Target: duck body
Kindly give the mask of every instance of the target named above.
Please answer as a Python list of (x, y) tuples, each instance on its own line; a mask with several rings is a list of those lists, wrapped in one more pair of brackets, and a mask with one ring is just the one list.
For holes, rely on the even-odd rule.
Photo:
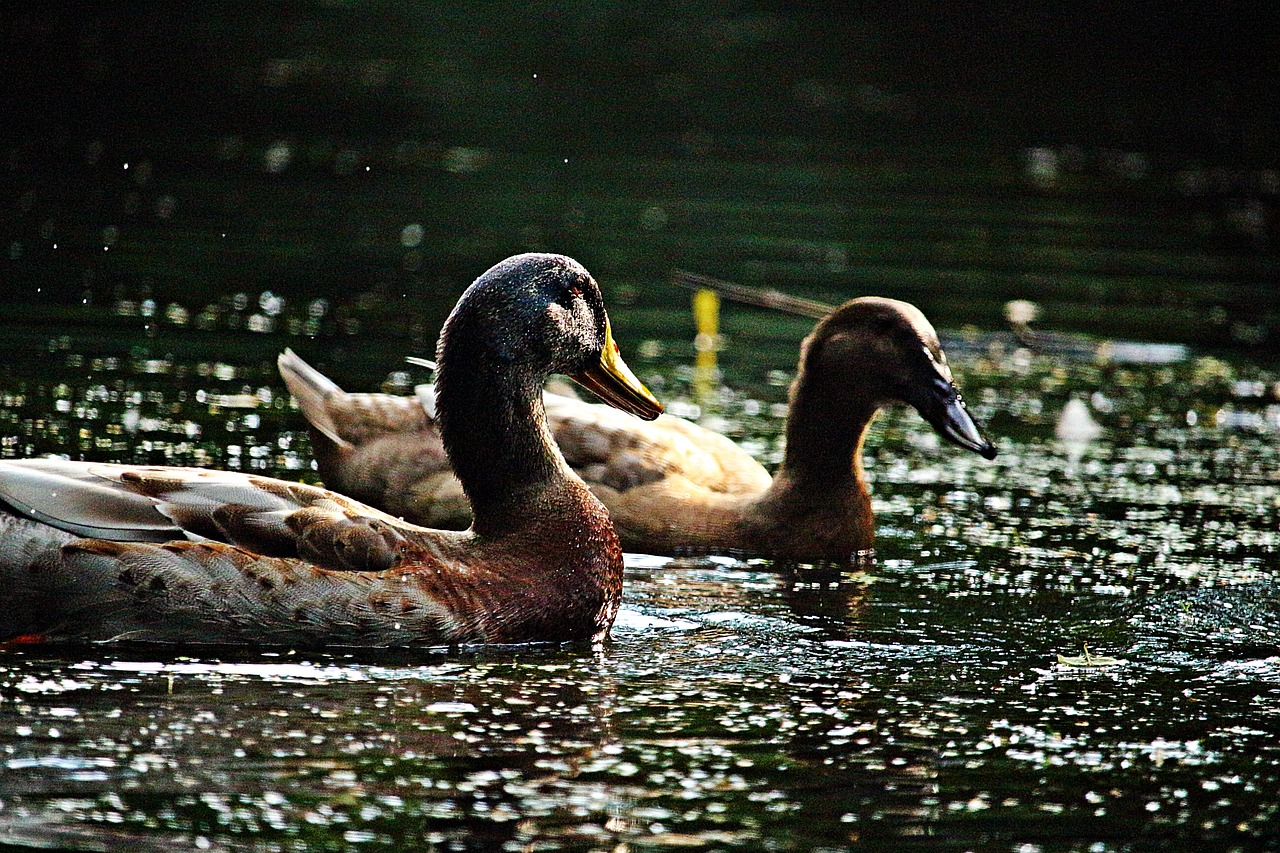
[[(420, 385), (413, 396), (348, 392), (289, 350), (279, 357), (280, 372), (309, 424), (315, 460), (326, 486), (408, 520), (448, 529), (463, 529), (471, 523), (470, 505), (440, 448), (435, 385)], [(772, 477), (761, 464), (726, 437), (688, 421), (665, 414), (650, 422), (640, 421), (613, 408), (562, 394), (543, 392), (544, 405), (550, 429), (565, 459), (605, 503), (652, 501), (662, 515), (670, 512), (666, 490), (678, 487), (698, 497), (681, 499), (706, 507), (723, 498), (758, 495), (770, 486)], [(631, 522), (631, 512), (615, 513), (615, 521)]]
[[(565, 458), (608, 508), (625, 550), (660, 554), (740, 554), (796, 561), (843, 561), (873, 546), (875, 527), (862, 461), (863, 442), (878, 410), (899, 401), (913, 406), (948, 441), (991, 459), (995, 454), (964, 406), (933, 328), (915, 306), (894, 300), (866, 297), (849, 301), (822, 320), (804, 342), (791, 392), (784, 461), (774, 476), (731, 440), (669, 414), (641, 424), (605, 407), (554, 394), (544, 394), (549, 424)], [(360, 497), (403, 517), (449, 526), (466, 526), (465, 505), (450, 499), (450, 473), (423, 454), (407, 454), (405, 448), (434, 441), (436, 388), (419, 386), (416, 399), (376, 394), (349, 394), (293, 355), (281, 358), (281, 372), (309, 422), (321, 477), (328, 483), (344, 483), (388, 446), (420, 466), (416, 473), (404, 471), (411, 486), (392, 492), (366, 487)]]
[[(573, 640), (600, 635), (611, 623), (621, 583), (620, 553), (603, 508), (581, 495), (563, 494), (555, 511), (588, 510), (594, 529), (586, 532), (581, 524), (545, 522), (526, 529), (518, 539), (480, 540), (471, 532), (425, 531), (325, 490), (258, 477), (193, 469), (140, 467), (39, 460), (0, 463), (0, 476), (11, 495), (14, 479), (41, 479), (48, 494), (66, 495), (94, 479), (93, 491), (112, 490), (156, 516), (151, 530), (164, 531), (165, 542), (78, 537), (9, 516), (0, 563), (14, 590), (0, 605), (2, 636), (39, 637), (45, 641), (124, 640), (181, 643), (395, 646)], [(565, 540), (574, 544), (557, 567), (530, 560), (530, 551), (558, 552)], [(166, 512), (183, 520), (165, 530)]]
[(0, 602), (0, 640), (85, 641), (119, 640), (307, 646), (409, 646), (601, 639), (614, 621), (621, 589), (622, 552), (605, 509), (571, 470), (550, 440), (540, 399), (541, 382), (551, 370), (587, 377), (630, 411), (653, 418), (661, 409), (617, 358), (598, 288), (576, 261), (552, 254), (510, 258), (480, 277), (463, 296), (441, 335), (439, 437), (474, 508), (474, 525), (466, 531), (435, 530), (412, 524), (329, 490), (240, 473), (46, 460), (0, 461), (0, 576), (10, 592)]

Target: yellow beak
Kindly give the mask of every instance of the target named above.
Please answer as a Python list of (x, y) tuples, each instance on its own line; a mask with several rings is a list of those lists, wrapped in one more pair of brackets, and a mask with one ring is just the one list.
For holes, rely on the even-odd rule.
[(646, 420), (653, 420), (663, 413), (663, 406), (635, 376), (623, 360), (612, 336), (610, 327), (606, 319), (605, 340), (599, 363), (571, 377), (610, 405)]

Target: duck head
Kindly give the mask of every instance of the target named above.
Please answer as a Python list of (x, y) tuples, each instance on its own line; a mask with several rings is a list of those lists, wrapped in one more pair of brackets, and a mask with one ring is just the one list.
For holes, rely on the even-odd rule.
[(599, 285), (580, 263), (562, 255), (533, 253), (514, 256), (496, 265), (479, 277), (460, 299), (442, 333), (438, 361), (445, 374), (450, 341), (460, 345), (467, 340), (501, 371), (521, 375), (539, 385), (548, 373), (562, 373), (570, 376), (611, 405), (649, 421), (659, 416), (664, 408), (624, 363), (613, 338)]
[(907, 302), (877, 297), (861, 297), (845, 303), (821, 321), (804, 343), (797, 383), (802, 379), (840, 411), (863, 412), (900, 401), (912, 406), (942, 436), (954, 444), (989, 459), (996, 457), (996, 448), (984, 438), (960, 396), (935, 330), (920, 310)]

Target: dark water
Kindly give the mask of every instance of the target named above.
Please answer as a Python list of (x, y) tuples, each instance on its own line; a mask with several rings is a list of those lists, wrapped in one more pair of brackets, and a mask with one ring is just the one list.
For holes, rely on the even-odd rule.
[[(1278, 374), (1260, 363), (1195, 356), (1166, 365), (1033, 355), (997, 337), (951, 333), (948, 347), (971, 406), (1001, 447), (994, 463), (939, 444), (913, 412), (891, 411), (876, 426), (868, 451), (880, 528), (877, 562), (854, 570), (781, 569), (766, 564), (629, 557), (624, 610), (606, 648), (367, 653), (121, 648), (0, 650), (0, 838), (9, 843), (91, 849), (389, 850), (807, 850), (902, 849), (1046, 851), (1245, 849), (1280, 845), (1280, 585), (1274, 580), (1280, 487)], [(201, 344), (221, 357), (174, 355), (196, 331), (162, 327), (146, 338), (133, 316), (47, 338), (25, 326), (8, 329), (15, 354), (0, 376), (0, 455), (58, 452), (91, 458), (212, 465), (311, 478), (305, 433), (271, 370), (270, 354), (289, 344), (322, 363), (352, 348), (348, 338), (216, 331)], [(773, 462), (797, 336), (784, 323), (766, 346), (729, 344), (722, 356), (733, 388), (696, 400), (687, 342), (674, 337), (642, 343), (614, 318), (629, 361), (679, 411), (697, 413)], [(1055, 437), (1064, 408), (1074, 397), (1102, 428), (1096, 439), (1072, 444)], [(413, 378), (371, 347), (346, 373), (378, 372), (403, 390)], [(1121, 661), (1091, 668), (1062, 663), (1086, 652)]]

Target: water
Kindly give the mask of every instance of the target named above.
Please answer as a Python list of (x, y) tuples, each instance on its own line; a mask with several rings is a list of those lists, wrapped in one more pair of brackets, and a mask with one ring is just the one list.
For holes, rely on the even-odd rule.
[[(993, 463), (940, 444), (911, 411), (890, 411), (876, 426), (867, 452), (880, 529), (876, 562), (843, 570), (629, 556), (624, 610), (605, 648), (296, 653), (289, 650), (11, 647), (0, 655), (0, 837), (9, 843), (94, 849), (780, 850), (898, 849), (1064, 851), (1259, 847), (1280, 845), (1280, 585), (1274, 579), (1280, 480), (1276, 373), (1263, 364), (1198, 356), (1166, 365), (1069, 360), (1017, 350), (999, 337), (949, 334), (949, 348), (967, 398), (1001, 449)], [(306, 435), (265, 355), (287, 344), (332, 353), (347, 343), (225, 331), (218, 360), (165, 353), (190, 330), (84, 347), (95, 336), (71, 328), (65, 336), (21, 347), (0, 377), (3, 456), (58, 452), (89, 458), (214, 465), (311, 479)], [(687, 344), (675, 339), (623, 346), (631, 363), (667, 398), (739, 438), (767, 461), (775, 461), (791, 358), (780, 338), (772, 349), (728, 346), (734, 388), (697, 400)], [(1101, 429), (1091, 441), (1057, 439), (1059, 416), (1072, 398)], [(397, 362), (371, 349), (352, 370), (387, 371), (392, 385), (406, 385)], [(1120, 662), (1077, 667), (1086, 653)], [(133, 317), (105, 325), (126, 338)]]

